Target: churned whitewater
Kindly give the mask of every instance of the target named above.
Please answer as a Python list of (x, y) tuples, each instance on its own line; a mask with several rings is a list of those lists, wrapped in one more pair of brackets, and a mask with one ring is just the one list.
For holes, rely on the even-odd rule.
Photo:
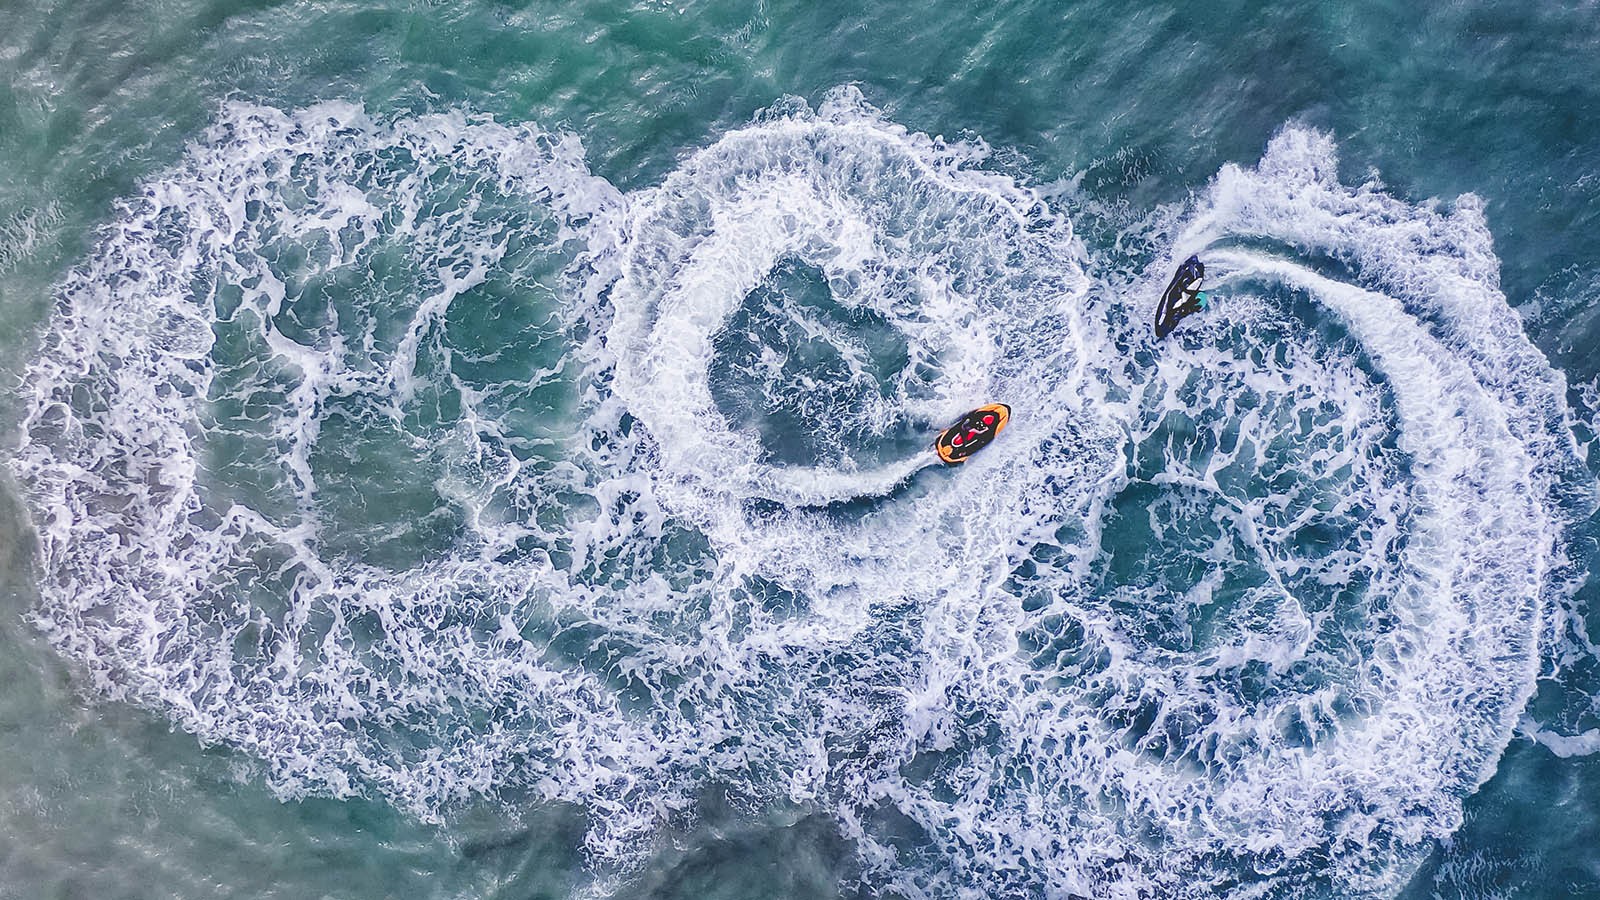
[[(1521, 729), (1566, 754), (1593, 752), (1581, 690), (1549, 721), (1524, 716), (1542, 674), (1587, 663), (1569, 536), (1593, 503), (1563, 379), (1530, 342), (1505, 296), (1484, 205), (1475, 196), (1417, 204), (1340, 173), (1330, 135), (1290, 121), (1254, 164), (1225, 164), (1193, 198), (1132, 217), (1099, 204), (1076, 182), (1034, 187), (1007, 173), (981, 141), (918, 134), (843, 86), (817, 104), (785, 99), (690, 153), (652, 182), (622, 190), (590, 171), (579, 133), (455, 112), (376, 115), (345, 101), (290, 108), (232, 100), (172, 166), (125, 198), (64, 280), (26, 379), (16, 472), (36, 521), (41, 587), (31, 620), (99, 695), (134, 702), (249, 760), (279, 797), (376, 797), (430, 823), (476, 804), (570, 803), (583, 811), (584, 892), (631, 897), (631, 874), (697, 819), (709, 791), (750, 817), (784, 809), (823, 816), (855, 859), (847, 879), (869, 897), (1269, 897), (1393, 895), (1463, 822), (1463, 808)], [(960, 468), (931, 467), (928, 436), (963, 410), (997, 400), (1016, 411), (1002, 439)], [(1158, 346), (1147, 320), (1172, 266), (1200, 252), (1217, 305)], [(1074, 228), (1118, 233), (1092, 251)]]

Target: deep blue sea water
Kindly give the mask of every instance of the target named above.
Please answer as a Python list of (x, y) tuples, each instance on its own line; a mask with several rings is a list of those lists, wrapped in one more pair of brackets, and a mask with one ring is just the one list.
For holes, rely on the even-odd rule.
[[(1595, 512), (1599, 397), (1600, 11), (1592, 3), (1414, 5), (1007, 3), (0, 3), (0, 428), (0, 897), (825, 898), (1600, 897), (1600, 548)], [(996, 400), (1014, 408), (1005, 434), (961, 468), (932, 466), (931, 435), (964, 410)], [(1213, 308), (1157, 344), (1148, 323), (1172, 268), (1191, 252), (1205, 259)]]

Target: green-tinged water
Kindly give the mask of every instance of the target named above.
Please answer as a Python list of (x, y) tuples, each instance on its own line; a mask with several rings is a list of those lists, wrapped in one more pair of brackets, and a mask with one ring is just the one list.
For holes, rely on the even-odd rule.
[[(676, 3), (0, 3), (0, 665), (0, 898), (1600, 897), (1600, 627), (1585, 619), (1596, 598), (1600, 276), (1592, 235), (1600, 221), (1600, 15), (1586, 4), (1324, 5)], [(931, 466), (930, 437), (967, 408), (1010, 403), (1008, 430), (961, 468)], [(1212, 307), (1157, 344), (1148, 322), (1172, 268), (1191, 252), (1205, 260)]]

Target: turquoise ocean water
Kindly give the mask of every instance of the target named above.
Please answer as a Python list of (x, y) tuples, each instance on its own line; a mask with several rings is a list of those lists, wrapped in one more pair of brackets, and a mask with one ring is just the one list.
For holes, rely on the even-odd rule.
[[(1595, 435), (1600, 399), (1600, 10), (1590, 3), (1268, 4), (687, 2), (487, 3), (0, 2), (0, 839), (0, 897), (677, 898), (1600, 897), (1600, 639)], [(1007, 401), (1015, 419), (995, 445), (958, 470), (929, 466), (930, 435), (965, 408)], [(1189, 252), (1204, 257), (1216, 305), (1160, 346), (1148, 334), (1156, 295)]]

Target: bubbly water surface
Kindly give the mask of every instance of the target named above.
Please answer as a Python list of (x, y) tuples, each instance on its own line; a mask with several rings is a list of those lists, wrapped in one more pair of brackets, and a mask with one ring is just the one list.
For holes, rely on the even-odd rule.
[[(403, 103), (231, 96), (166, 164), (129, 183), (48, 288), (49, 308), (18, 372), (14, 474), (35, 534), (26, 620), (65, 663), (60, 705), (154, 713), (226, 760), (212, 795), (254, 791), (362, 821), (273, 824), (287, 834), (361, 835), (420, 860), (414, 882), (368, 878), (372, 891), (455, 896), (850, 894), (905, 898), (1394, 896), (1405, 889), (1498, 897), (1518, 864), (1486, 855), (1498, 838), (1470, 804), (1525, 792), (1533, 753), (1583, 766), (1600, 747), (1600, 653), (1585, 617), (1597, 381), (1573, 387), (1527, 335), (1548, 311), (1512, 311), (1485, 199), (1417, 200), (1339, 162), (1339, 140), (1303, 117), (1274, 123), (1259, 154), (1210, 168), (1187, 199), (1117, 194), (1161, 163), (1128, 155), (1046, 182), (972, 132), (947, 139), (843, 77), (808, 100), (773, 92), (768, 106), (631, 170), (611, 128), (562, 116), (493, 116), (437, 95)], [(988, 450), (958, 468), (937, 467), (927, 443), (942, 424), (987, 401), (1011, 404), (1012, 423)], [(1148, 319), (1172, 268), (1191, 252), (1204, 258), (1214, 307), (1157, 344)], [(64, 217), (50, 206), (8, 220), (0, 273), (23, 268)], [(515, 878), (440, 873), (433, 845), (473, 860), (519, 846)], [(772, 882), (695, 878), (661, 860), (721, 853)], [(1580, 893), (1600, 883), (1592, 853), (1555, 879)], [(156, 758), (194, 752), (187, 737), (154, 741)], [(168, 851), (203, 872), (204, 842)], [(6, 895), (36, 868), (19, 855)]]
[[(235, 102), (174, 169), (131, 198), (72, 276), (30, 377), (19, 470), (38, 507), (44, 592), (36, 624), (103, 692), (153, 705), (199, 736), (255, 755), (280, 796), (378, 794), (431, 821), (473, 796), (514, 790), (588, 810), (586, 848), (598, 865), (626, 869), (713, 784), (753, 810), (781, 801), (825, 810), (858, 850), (865, 882), (910, 895), (1046, 893), (1206, 895), (1250, 877), (1253, 893), (1393, 890), (1430, 845), (1461, 825), (1461, 802), (1493, 769), (1536, 682), (1541, 625), (1563, 601), (1560, 484), (1579, 467), (1558, 378), (1527, 341), (1502, 295), (1480, 203), (1467, 195), (1445, 212), (1339, 182), (1332, 140), (1299, 125), (1281, 130), (1254, 168), (1225, 167), (1193, 210), (1173, 219), (1171, 259), (1203, 251), (1222, 308), (1162, 348), (1150, 342), (1144, 306), (1169, 266), (1092, 281), (1070, 215), (985, 165), (983, 147), (909, 132), (843, 88), (815, 110), (787, 100), (687, 159), (657, 186), (624, 193), (589, 172), (576, 137), (452, 114), (377, 120), (346, 103), (290, 112)], [(1002, 442), (958, 470), (929, 470), (926, 449), (902, 438), (992, 398), (1018, 410)]]

